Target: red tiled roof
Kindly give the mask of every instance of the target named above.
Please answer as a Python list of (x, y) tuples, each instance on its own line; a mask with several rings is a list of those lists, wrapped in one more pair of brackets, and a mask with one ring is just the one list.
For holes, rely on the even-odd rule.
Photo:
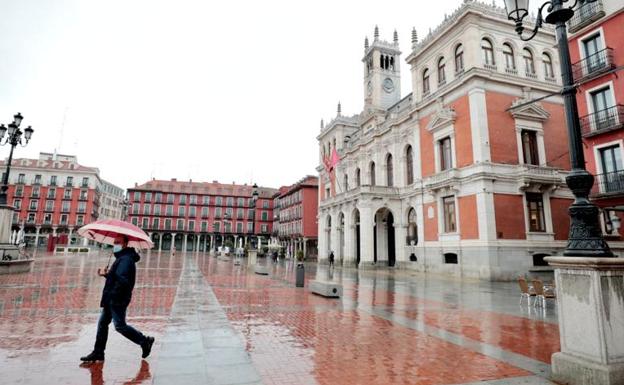
[(282, 192), (280, 188), (280, 197), (287, 196), (293, 192), (298, 190), (303, 187), (318, 187), (318, 177), (309, 175), (299, 181), (288, 188), (283, 192)]
[[(214, 182), (198, 182), (170, 180), (152, 180), (128, 189), (129, 193), (136, 190), (145, 191), (150, 191), (194, 194), (203, 195), (215, 195), (241, 197), (251, 197), (253, 191), (253, 187), (249, 185), (225, 184)], [(262, 187), (258, 187), (259, 198), (271, 198), (278, 190), (272, 188)]]

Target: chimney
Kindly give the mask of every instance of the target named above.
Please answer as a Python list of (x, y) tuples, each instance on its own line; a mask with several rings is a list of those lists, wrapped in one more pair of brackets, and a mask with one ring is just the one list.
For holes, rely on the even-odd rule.
[(177, 182), (177, 178), (171, 178), (172, 183), (173, 182)]

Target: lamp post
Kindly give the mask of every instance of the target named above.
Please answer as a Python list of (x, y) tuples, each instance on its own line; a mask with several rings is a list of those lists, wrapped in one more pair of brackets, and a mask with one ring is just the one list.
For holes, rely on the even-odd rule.
[(253, 184), (252, 197), (252, 206), (251, 206), (253, 210), (252, 223), (252, 234), (251, 241), (252, 247), (254, 250), (257, 246), (257, 242), (255, 240), (255, 233), (256, 203), (258, 199), (259, 194), (258, 192), (258, 188), (257, 184)]
[[(592, 257), (615, 257), (603, 237), (599, 219), (599, 211), (596, 205), (589, 201), (589, 194), (594, 182), (594, 177), (586, 170), (576, 96), (576, 87), (574, 82), (566, 28), (566, 21), (570, 20), (574, 14), (574, 9), (578, 2), (577, 0), (570, 6), (563, 6), (570, 0), (556, 0), (548, 1), (540, 6), (536, 20), (535, 27), (528, 37), (523, 36), (524, 29), (523, 20), (528, 16), (529, 0), (505, 0), (506, 11), (509, 19), (515, 22), (515, 29), (522, 41), (528, 41), (535, 37), (544, 22), (555, 25), (563, 84), (562, 93), (564, 100), (566, 122), (569, 139), (569, 149), (572, 170), (566, 178), (566, 183), (574, 195), (574, 201), (569, 209), (571, 221), (567, 246), (563, 254), (565, 256)], [(546, 7), (546, 17), (541, 15)], [(586, 4), (597, 0), (585, 0)]]
[[(0, 191), (0, 205), (7, 205), (7, 195), (9, 175), (11, 166), (14, 148), (19, 144), (20, 146), (25, 147), (30, 140), (34, 131), (31, 126), (28, 127), (23, 131), (19, 128), (23, 119), (22, 115), (18, 112), (14, 117), (13, 122), (9, 124), (7, 128), (4, 124), (0, 125), (0, 145), (3, 146), (9, 144), (11, 147), (6, 169)], [(25, 143), (22, 142), (22, 134), (25, 141)], [(7, 135), (5, 139), (5, 134)]]

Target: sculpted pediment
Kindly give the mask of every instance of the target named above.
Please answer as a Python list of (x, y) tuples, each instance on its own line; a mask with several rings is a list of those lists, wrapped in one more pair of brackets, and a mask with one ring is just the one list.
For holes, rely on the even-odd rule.
[[(540, 103), (534, 102), (536, 103), (527, 104), (520, 107), (512, 110), (511, 113), (512, 116), (517, 119), (522, 119), (542, 122), (546, 120), (550, 117), (550, 113), (542, 107)], [(522, 100), (523, 103), (527, 101)]]
[(450, 107), (444, 107), (439, 109), (437, 113), (433, 116), (427, 126), (427, 130), (431, 132), (438, 130), (438, 129), (446, 127), (455, 123), (457, 115), (454, 109)]

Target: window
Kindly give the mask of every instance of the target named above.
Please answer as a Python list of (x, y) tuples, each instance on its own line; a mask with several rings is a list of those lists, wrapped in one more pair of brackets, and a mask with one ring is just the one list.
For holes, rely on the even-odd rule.
[(221, 206), (222, 204), (222, 197), (218, 196), (216, 198), (216, 204), (217, 206)]
[(174, 203), (174, 195), (172, 194), (168, 194), (167, 197), (167, 203), (170, 204)]
[(610, 91), (610, 87), (606, 87), (599, 90), (590, 93), (592, 108), (594, 114), (599, 114), (603, 112), (614, 105), (612, 95)]
[(357, 168), (356, 171), (356, 186), (359, 187), (361, 186), (361, 172), (359, 168)]
[(268, 233), (268, 225), (266, 224), (262, 224), (261, 227), (261, 232), (264, 233)]
[(154, 218), (153, 220), (153, 224), (152, 228), (157, 230), (160, 229), (160, 223), (159, 218)]
[(411, 146), (408, 146), (406, 152), (406, 167), (407, 177), (406, 179), (407, 185), (411, 185), (414, 181), (413, 166), (413, 151)]
[(88, 187), (89, 178), (87, 177), (83, 177), (82, 182), (82, 187)]
[(72, 191), (72, 189), (66, 189), (65, 188), (64, 193), (63, 199), (71, 199)]
[(394, 184), (393, 183), (393, 158), (391, 154), (388, 154), (386, 158), (386, 164), (387, 182), (387, 186), (391, 188)]
[(210, 201), (210, 196), (203, 196), (202, 199), (202, 204), (207, 205), (209, 205)]
[(226, 200), (226, 205), (229, 206), (233, 206), (233, 201), (234, 203), (233, 197), (227, 197)]
[(68, 176), (66, 180), (66, 186), (73, 186), (73, 178), (72, 176)]
[(32, 187), (31, 196), (37, 198), (38, 198), (40, 194), (40, 187), (38, 186), (34, 186)]
[(423, 92), (423, 96), (425, 96), (429, 95), (430, 91), (429, 77), (429, 73), (428, 69), (425, 69), (423, 72), (422, 83)]
[(243, 231), (243, 223), (239, 222), (236, 225), (236, 232), (238, 233), (242, 233)]
[(438, 85), (440, 86), (445, 84), (446, 83), (445, 70), (445, 66), (444, 59), (443, 57), (439, 59), (438, 64)]
[(460, 73), (464, 71), (463, 49), (463, 46), (464, 45), (460, 44), (456, 47), (455, 52), (455, 69), (456, 73)]
[(373, 162), (371, 162), (370, 167), (370, 178), (371, 178), (370, 182), (371, 186), (375, 186), (376, 184), (375, 167), (375, 163)]
[(239, 197), (237, 200), (237, 206), (239, 207), (243, 207), (244, 205), (244, 199)]
[(207, 229), (207, 223), (206, 221), (202, 221), (201, 224), (201, 232), (205, 232), (209, 231)]
[[(36, 214), (34, 213), (29, 213), (27, 218), (27, 222), (30, 223), (34, 223), (35, 221)], [(66, 218), (66, 216), (64, 217)], [(66, 219), (64, 220), (66, 221)]]
[(56, 194), (56, 189), (54, 188), (50, 188), (48, 189), (47, 198), (54, 199)]
[(407, 241), (407, 245), (416, 245), (418, 242), (417, 226), (416, 215), (416, 211), (412, 208), (411, 208), (408, 214), (408, 226), (407, 230), (408, 232)]
[(343, 179), (343, 188), (345, 192), (348, 191), (348, 175), (346, 174), (344, 174)]
[(57, 182), (57, 176), (51, 176), (50, 179), (50, 185), (52, 186), (56, 186)]
[(18, 177), (18, 182), (16, 183), (21, 184), (25, 184), (25, 174), (19, 174)]
[(172, 216), (173, 214), (173, 206), (171, 205), (167, 205), (166, 208), (166, 215), (168, 216)]
[(195, 226), (195, 222), (192, 220), (190, 220), (188, 224), (188, 230), (191, 231), (195, 231), (194, 224)]
[(236, 215), (237, 219), (243, 219), (244, 215), (244, 213), (242, 209), (237, 209), (236, 211)]
[(184, 230), (184, 219), (177, 219), (176, 231), (177, 230)]
[(249, 209), (247, 212), (247, 218), (248, 220), (252, 220), (254, 217), (254, 211), (253, 209)]
[(77, 210), (77, 212), (81, 213), (85, 213), (86, 211), (86, 202), (79, 202)]
[(445, 137), (439, 141), (440, 166), (440, 171), (443, 171), (452, 168), (452, 156), (451, 137)]
[(147, 229), (149, 226), (149, 218), (144, 217), (143, 219), (142, 217), (142, 227), (143, 229)]
[(216, 209), (215, 207), (215, 217), (217, 218), (221, 218), (222, 214), (222, 209), (221, 207), (217, 207)]
[(443, 215), (444, 221), (444, 232), (449, 233), (456, 232), (456, 225), (455, 204), (455, 200), (454, 196), (450, 196), (442, 198), (444, 217)]
[(267, 209), (269, 208), (269, 202), (268, 200), (264, 200), (262, 206), (262, 208)]
[(592, 72), (602, 68), (606, 64), (605, 55), (601, 55), (600, 53), (603, 49), (601, 37), (599, 33), (583, 40), (583, 46), (585, 55), (586, 65), (585, 74), (593, 73)]
[(515, 70), (516, 68), (515, 60), (514, 56), (513, 49), (510, 44), (504, 42), (503, 47), (503, 53), (505, 61), (505, 66), (506, 70)]
[(13, 205), (15, 209), (20, 210), (21, 208), (21, 199), (14, 199)]
[(261, 220), (263, 221), (267, 221), (268, 219), (268, 212), (264, 211), (262, 211), (261, 214)]
[(147, 202), (151, 202), (152, 194), (151, 192), (146, 192), (145, 194), (144, 201)]
[(180, 195), (179, 198), (179, 204), (185, 205), (186, 203), (186, 195)]
[(144, 204), (143, 209), (143, 215), (150, 215), (151, 208), (150, 204)]
[(202, 209), (201, 214), (202, 218), (207, 218), (209, 216), (209, 212), (208, 207), (202, 207)]
[(155, 206), (154, 204), (154, 215), (161, 215), (161, 206), (160, 204), (156, 204)]
[(552, 63), (552, 59), (548, 53), (543, 53), (542, 58), (543, 66), (544, 70), (544, 74), (546, 78), (554, 78), (554, 72)]
[(195, 206), (191, 206), (189, 209), (189, 216), (192, 217), (196, 217), (196, 208)]
[(227, 233), (231, 233), (231, 223), (229, 222), (224, 222), (224, 232)]
[(38, 201), (36, 200), (31, 200), (30, 203), (29, 210), (33, 210), (36, 211), (38, 207)]
[(523, 50), (523, 56), (525, 68), (526, 75), (531, 77), (535, 75), (535, 69), (533, 56), (532, 52), (529, 49), (525, 48)]
[(483, 61), (486, 66), (495, 66), (493, 47), (492, 43), (487, 39), (482, 39), (481, 46), (483, 58)]
[(254, 231), (253, 228), (253, 224), (252, 222), (248, 222), (247, 225), (247, 232), (250, 233)]
[(189, 199), (190, 199), (190, 203), (191, 205), (195, 205), (197, 202), (197, 196), (195, 195), (191, 195)]
[(136, 201), (140, 201), (141, 195), (141, 193), (137, 191), (135, 191), (133, 195), (134, 195), (133, 200)]
[(225, 214), (227, 218), (232, 219), (233, 217), (233, 211), (232, 207), (226, 207), (225, 210)]
[(179, 206), (178, 209), (178, 216), (185, 216), (185, 207), (183, 206)]
[[(63, 213), (60, 217), (60, 224), (63, 225), (67, 225), (68, 221), (68, 215), (64, 214)], [(133, 218), (133, 224), (137, 225), (136, 224), (135, 221), (136, 223), (137, 218)]]
[(529, 220), (529, 231), (534, 232), (545, 232), (544, 214), (542, 194), (538, 193), (526, 193), (527, 208), (528, 212)]
[(66, 201), (63, 201), (62, 204), (62, 212), (69, 212), (70, 210), (70, 202)]
[(163, 197), (162, 193), (156, 193), (155, 196), (155, 203), (161, 203), (162, 201), (162, 197)]
[(164, 222), (165, 230), (171, 230), (171, 220), (170, 218), (166, 218)]
[[(44, 215), (44, 224), (48, 225), (52, 224), (52, 214), (48, 213)], [(79, 221), (80, 217), (80, 215), (77, 220), (77, 222)], [(76, 224), (80, 225), (79, 223)]]
[(87, 199), (87, 195), (88, 191), (86, 190), (81, 190), (80, 193), (79, 199), (81, 200), (85, 200)]
[(53, 211), (54, 209), (54, 201), (50, 200), (48, 200), (47, 202), (46, 200), (45, 211)]
[(621, 150), (618, 144), (600, 149), (599, 152), (603, 175), (599, 180), (602, 188), (602, 192), (609, 192), (622, 191), (623, 185), (621, 178), (623, 176), (621, 170), (623, 169), (622, 165)]
[(19, 197), (23, 196), (23, 186), (16, 186), (15, 191), (15, 196)]
[(458, 257), (456, 253), (445, 253), (444, 256), (444, 263), (447, 264), (458, 264)]
[(132, 214), (139, 214), (140, 208), (140, 204), (138, 203), (134, 203), (132, 209)]
[(524, 163), (532, 165), (540, 165), (538, 151), (537, 145), (536, 132), (531, 130), (522, 130), (521, 135)]
[(213, 224), (214, 232), (220, 232), (220, 224), (219, 222), (216, 222)]
[(41, 184), (41, 175), (35, 175), (34, 182), (34, 184)]

